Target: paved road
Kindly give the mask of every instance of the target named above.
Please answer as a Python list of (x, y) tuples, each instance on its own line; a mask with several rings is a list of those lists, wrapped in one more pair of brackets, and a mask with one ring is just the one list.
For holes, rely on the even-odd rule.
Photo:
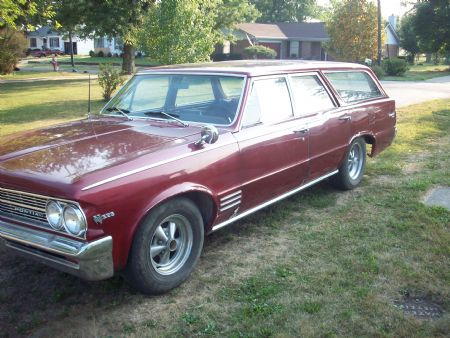
[(400, 107), (418, 103), (434, 99), (450, 98), (450, 76), (446, 76), (419, 82), (395, 81), (381, 81), (382, 84), (388, 95), (396, 100), (397, 107)]

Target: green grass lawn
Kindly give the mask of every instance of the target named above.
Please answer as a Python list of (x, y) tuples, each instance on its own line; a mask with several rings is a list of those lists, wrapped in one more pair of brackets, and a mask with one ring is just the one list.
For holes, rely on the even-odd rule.
[[(101, 57), (79, 56), (74, 56), (74, 61), (76, 64), (91, 63), (99, 64), (102, 63), (113, 63), (122, 64), (122, 57)], [(158, 64), (152, 60), (148, 57), (137, 57), (135, 60), (136, 64), (148, 66), (154, 66)], [(31, 61), (41, 63), (48, 63), (51, 57), (41, 58), (33, 58)], [(71, 62), (70, 56), (64, 55), (66, 56), (58, 56), (59, 62)]]
[(384, 76), (381, 80), (392, 81), (421, 81), (437, 77), (446, 76), (450, 75), (450, 66), (446, 65), (418, 64), (420, 65), (412, 65), (408, 71), (402, 76)]
[[(360, 187), (352, 191), (337, 191), (324, 182), (232, 225), (207, 237), (200, 263), (188, 281), (167, 295), (147, 297), (134, 293), (120, 277), (97, 283), (86, 283), (60, 273), (49, 273), (51, 282), (64, 287), (49, 290), (48, 285), (36, 286), (38, 280), (46, 281), (46, 268), (32, 268), (29, 277), (37, 289), (23, 290), (24, 296), (4, 291), (15, 287), (12, 278), (4, 277), (0, 297), (6, 309), (17, 309), (8, 314), (8, 328), (22, 334), (61, 335), (62, 331), (69, 336), (194, 337), (199, 336), (240, 337), (445, 337), (450, 331), (450, 212), (440, 207), (427, 207), (420, 202), (429, 188), (450, 183), (450, 100), (438, 100), (398, 109), (398, 135), (391, 147), (377, 157), (368, 160), (366, 174)], [(0, 103), (1, 135), (17, 130), (23, 130), (80, 117), (86, 113), (87, 81), (64, 81), (27, 84), (0, 84)], [(404, 314), (393, 303), (405, 297), (425, 297), (440, 305), (445, 313), (441, 319), (420, 320)], [(94, 106), (98, 109), (101, 105), (99, 88), (94, 85)]]
[(80, 76), (87, 75), (81, 72), (72, 72), (69, 70), (62, 69), (62, 70), (57, 72), (49, 71), (39, 71), (25, 70), (17, 71), (7, 75), (0, 75), (0, 79), (5, 81), (10, 80), (36, 79), (41, 78), (59, 78), (63, 79), (69, 77)]
[[(88, 82), (86, 79), (80, 80), (72, 80), (46, 81), (19, 83), (8, 83), (0, 84), (0, 137), (7, 134), (19, 131), (36, 128), (44, 126), (81, 118), (85, 116), (87, 111), (88, 87)], [(101, 91), (96, 80), (92, 80), (91, 84), (92, 112), (98, 111), (104, 103), (101, 98)]]

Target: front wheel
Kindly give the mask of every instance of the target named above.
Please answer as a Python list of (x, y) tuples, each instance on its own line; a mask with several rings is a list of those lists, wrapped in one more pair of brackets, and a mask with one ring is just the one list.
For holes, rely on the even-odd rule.
[(350, 145), (343, 161), (339, 168), (339, 172), (331, 178), (331, 183), (339, 189), (348, 190), (354, 189), (361, 181), (364, 173), (366, 157), (366, 145), (365, 141), (361, 138), (355, 138)]
[(130, 284), (138, 290), (147, 294), (158, 294), (166, 292), (181, 284), (191, 273), (199, 258), (203, 246), (204, 232), (202, 217), (197, 207), (190, 200), (183, 198), (176, 198), (157, 207), (146, 217), (135, 234), (125, 275)]

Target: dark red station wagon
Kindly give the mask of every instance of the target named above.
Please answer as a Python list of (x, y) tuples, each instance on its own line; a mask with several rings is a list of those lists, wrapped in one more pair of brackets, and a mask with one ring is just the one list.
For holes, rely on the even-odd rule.
[(388, 97), (370, 69), (357, 64), (302, 61), (238, 61), (156, 68), (136, 74), (98, 114), (79, 121), (4, 137), (0, 140), (0, 239), (5, 246), (23, 255), (88, 280), (105, 280), (121, 270), (132, 286), (145, 293), (161, 293), (176, 287), (189, 276), (200, 256), (205, 235), (326, 179), (340, 189), (352, 189), (360, 183), (365, 167), (366, 145), (370, 145), (369, 156), (374, 156), (391, 144), (396, 132), (395, 102)]

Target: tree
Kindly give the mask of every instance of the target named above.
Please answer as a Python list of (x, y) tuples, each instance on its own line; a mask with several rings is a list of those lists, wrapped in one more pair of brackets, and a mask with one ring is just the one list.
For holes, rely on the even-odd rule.
[(85, 11), (84, 12), (83, 2), (79, 0), (59, 0), (55, 2), (55, 10), (56, 14), (53, 19), (54, 19), (54, 26), (58, 28), (61, 32), (68, 35), (70, 47), (71, 63), (72, 67), (74, 67), (73, 50), (73, 40), (72, 40), (74, 33), (81, 30), (82, 24), (83, 24)]
[(218, 6), (216, 22), (215, 27), (217, 29), (232, 29), (236, 23), (248, 22), (252, 22), (256, 19), (261, 15), (259, 11), (256, 8), (254, 4), (248, 2), (248, 0), (222, 0), (218, 2)]
[(107, 0), (83, 0), (85, 3), (85, 16), (83, 24), (83, 30), (86, 35), (91, 35), (93, 31), (98, 36), (120, 37), (123, 41), (123, 54), (122, 71), (128, 74), (132, 74), (135, 70), (135, 53), (137, 42), (137, 37), (146, 16), (156, 1), (154, 0), (117, 0), (113, 1)]
[(332, 14), (327, 25), (328, 34), (330, 35), (329, 52), (332, 56), (339, 60), (355, 62), (364, 60), (365, 58), (376, 59), (377, 55), (377, 9), (375, 5), (367, 0), (343, 0), (345, 1), (333, 3)]
[(54, 14), (53, 8), (51, 0), (0, 0), (0, 27), (8, 26), (13, 29), (24, 28), (32, 29), (34, 25), (52, 17)]
[(163, 64), (168, 64), (207, 61), (214, 49), (215, 43), (219, 41), (220, 37), (219, 33), (216, 29), (217, 10), (220, 2), (216, 0), (164, 0), (153, 7), (144, 23), (144, 28), (141, 32), (140, 37), (142, 49), (155, 60)]
[(236, 23), (246, 21), (253, 21), (259, 14), (255, 7), (246, 0), (165, 0), (158, 3), (153, 7), (145, 21), (139, 36), (141, 49), (158, 62), (165, 64), (208, 61), (216, 43), (221, 42), (226, 38), (223, 33), (224, 29), (232, 30)]
[(435, 53), (442, 51), (450, 55), (450, 2), (447, 0), (421, 0), (423, 1), (418, 1), (413, 10), (412, 17), (414, 29), (416, 33), (421, 51)]
[(403, 49), (409, 53), (410, 57), (410, 62), (414, 62), (415, 56), (420, 50), (419, 48), (417, 36), (415, 31), (414, 20), (413, 16), (410, 14), (403, 17), (400, 23), (399, 33), (400, 37), (400, 45)]
[(7, 74), (11, 73), (22, 55), (23, 55), (26, 49), (27, 43), (26, 39), (23, 33), (19, 31), (10, 28), (7, 26), (0, 29), (0, 74)]
[(316, 0), (251, 0), (251, 3), (254, 4), (257, 9), (261, 14), (261, 17), (259, 17), (258, 22), (264, 23), (283, 22), (300, 22), (305, 21), (306, 18), (318, 16), (320, 7), (319, 7)]

